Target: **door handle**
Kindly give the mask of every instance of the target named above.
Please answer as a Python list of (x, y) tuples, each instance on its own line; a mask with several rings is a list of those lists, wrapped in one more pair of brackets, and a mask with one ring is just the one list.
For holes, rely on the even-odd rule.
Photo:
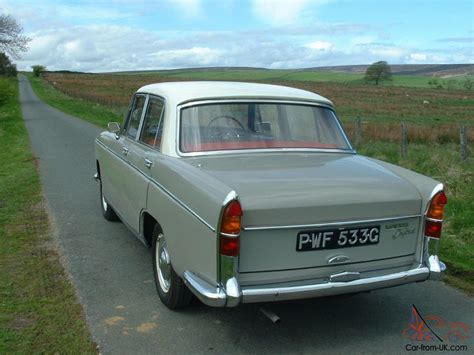
[(125, 147), (122, 147), (122, 153), (123, 155), (127, 155), (129, 151), (129, 149)]
[(150, 159), (146, 158), (144, 159), (145, 165), (147, 168), (151, 168), (151, 167), (153, 163)]

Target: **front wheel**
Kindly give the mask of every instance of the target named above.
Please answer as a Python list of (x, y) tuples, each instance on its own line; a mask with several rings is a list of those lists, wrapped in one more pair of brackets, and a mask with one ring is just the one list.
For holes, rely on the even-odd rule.
[(173, 268), (171, 262), (171, 258), (167, 246), (165, 237), (160, 227), (157, 225), (154, 230), (153, 235), (152, 245), (154, 278), (158, 294), (161, 300), (168, 308), (173, 309), (183, 308), (189, 305), (192, 297), (191, 293), (182, 280), (176, 273)]

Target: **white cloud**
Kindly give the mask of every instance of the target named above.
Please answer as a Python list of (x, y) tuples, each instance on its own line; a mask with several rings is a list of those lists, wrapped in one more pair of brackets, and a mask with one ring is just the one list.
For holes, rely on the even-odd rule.
[(214, 66), (248, 66), (274, 68), (294, 68), (371, 63), (380, 60), (386, 60), (390, 63), (411, 63), (424, 61), (432, 63), (461, 63), (472, 62), (469, 48), (456, 52), (441, 49), (423, 50), (392, 44), (375, 43), (369, 38), (359, 42), (369, 42), (355, 45), (350, 40), (350, 35), (340, 35), (320, 34), (315, 41), (308, 41), (312, 32), (295, 31), (289, 26), (287, 33), (281, 27), (277, 35), (268, 30), (235, 32), (227, 31), (187, 32), (154, 32), (116, 25), (90, 25), (65, 27), (28, 33), (32, 40), (29, 50), (17, 64), (20, 70), (29, 70), (31, 65), (39, 64), (45, 65), (51, 70), (71, 70), (97, 72), (166, 69), (185, 67)]
[(39, 31), (29, 34), (32, 39), (30, 49), (19, 63), (19, 69), (28, 69), (32, 65), (39, 64), (46, 65), (49, 70), (72, 70), (97, 72), (131, 70), (148, 70), (160, 68), (169, 68), (219, 65), (222, 52), (221, 50), (202, 45), (193, 45), (189, 39), (171, 40), (163, 37), (156, 33), (120, 26), (103, 25), (99, 26), (77, 26), (55, 30)]
[(273, 25), (283, 25), (292, 23), (301, 18), (302, 12), (310, 8), (313, 9), (330, 1), (331, 0), (253, 0), (253, 4), (252, 9), (255, 15), (259, 17), (262, 20)]
[(426, 62), (427, 58), (428, 58), (427, 54), (423, 53), (413, 53), (409, 55), (409, 60), (412, 62)]
[(392, 46), (375, 45), (375, 46), (369, 48), (369, 53), (382, 59), (393, 60), (397, 60), (403, 57), (406, 52), (406, 50), (400, 47)]
[(332, 48), (333, 46), (334, 45), (330, 42), (326, 41), (315, 41), (305, 45), (305, 47), (310, 49), (322, 51), (320, 50), (328, 50)]
[(363, 36), (356, 36), (350, 39), (350, 43), (353, 45), (365, 45), (375, 43), (373, 42), (377, 41), (377, 37), (372, 35), (365, 35)]
[[(159, 67), (168, 67), (173, 66), (178, 67), (182, 66), (186, 67), (199, 65), (200, 66), (205, 66), (214, 65), (220, 60), (221, 51), (212, 49), (207, 47), (192, 47), (192, 48), (161, 50), (150, 54), (155, 60), (156, 65)], [(189, 61), (191, 57), (193, 61)]]
[[(315, 20), (315, 9), (331, 0), (251, 0), (251, 11), (268, 24), (273, 25), (263, 29), (193, 31), (189, 30), (159, 31), (140, 29), (140, 16), (149, 16), (156, 11), (166, 10), (173, 19), (177, 17), (192, 18), (204, 16), (208, 3), (201, 0), (163, 0), (159, 2), (151, 2), (144, 0), (111, 0), (103, 1), (85, 0), (80, 7), (75, 1), (68, 4), (50, 0), (33, 3), (26, 0), (0, 0), (0, 9), (5, 13), (10, 13), (25, 25), (27, 33), (32, 39), (29, 50), (17, 64), (19, 69), (24, 70), (35, 64), (45, 65), (51, 70), (72, 70), (93, 72), (161, 69), (185, 67), (214, 66), (249, 66), (273, 68), (296, 68), (335, 65), (372, 63), (378, 60), (386, 60), (392, 63), (412, 63), (419, 62), (442, 63), (473, 63), (472, 47), (457, 41), (456, 47), (431, 49), (411, 43), (388, 43), (380, 28), (360, 23), (341, 23), (319, 22)], [(227, 0), (230, 6), (244, 6), (240, 0)], [(159, 24), (147, 28), (161, 28)]]

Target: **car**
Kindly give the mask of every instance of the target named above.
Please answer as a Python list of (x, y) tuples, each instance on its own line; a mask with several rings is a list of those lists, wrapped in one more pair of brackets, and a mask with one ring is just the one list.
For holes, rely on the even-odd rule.
[(315, 93), (283, 86), (237, 82), (201, 82), (161, 83), (144, 86), (134, 94), (123, 124), (109, 123), (108, 130), (100, 134), (95, 141), (96, 179), (99, 183), (102, 214), (108, 220), (121, 220), (152, 252), (152, 262), (157, 291), (162, 302), (172, 310), (187, 306), (194, 295), (207, 306), (234, 307), (245, 303), (278, 301), (357, 293), (415, 282), (440, 279), (446, 268), (437, 255), (446, 200), (443, 184), (430, 178), (391, 164), (359, 155), (351, 145), (337, 116), (331, 101)]

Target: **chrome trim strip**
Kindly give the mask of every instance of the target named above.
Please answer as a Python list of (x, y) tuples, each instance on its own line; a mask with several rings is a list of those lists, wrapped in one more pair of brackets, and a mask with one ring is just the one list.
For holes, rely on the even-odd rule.
[(334, 110), (334, 106), (327, 102), (321, 102), (316, 100), (296, 98), (261, 97), (244, 97), (238, 98), (234, 97), (222, 97), (199, 99), (191, 99), (186, 101), (180, 102), (177, 106), (184, 108), (192, 106), (204, 105), (208, 104), (219, 103), (226, 103), (230, 102), (232, 103), (239, 102), (237, 103), (269, 102), (273, 103), (274, 102), (285, 104), (303, 104), (308, 105), (308, 104), (317, 106), (324, 107)]
[(400, 272), (386, 275), (360, 279), (346, 282), (328, 282), (310, 285), (283, 287), (253, 288), (242, 289), (242, 303), (277, 301), (316, 297), (366, 291), (395, 286), (428, 279), (430, 271), (427, 267), (420, 267), (403, 272)]
[(274, 226), (246, 226), (242, 229), (246, 231), (263, 230), (274, 230), (283, 229), (306, 228), (317, 228), (330, 226), (347, 225), (367, 223), (382, 222), (412, 218), (418, 218), (423, 216), (421, 215), (410, 215), (406, 216), (392, 217), (387, 218), (375, 219), (362, 220), (348, 221), (343, 221), (323, 223), (311, 224), (290, 225)]
[(219, 155), (242, 154), (249, 154), (256, 153), (260, 154), (277, 153), (328, 153), (335, 154), (333, 153), (346, 154), (357, 154), (355, 150), (331, 149), (307, 148), (271, 148), (267, 149), (250, 149), (228, 150), (221, 150), (211, 151), (197, 152), (183, 153), (180, 151), (177, 152), (180, 157), (191, 157), (213, 155)]
[(425, 237), (423, 263), (429, 268), (430, 272), (429, 279), (437, 281), (442, 279), (445, 272), (447, 268), (445, 264), (441, 261), (439, 259), (438, 253), (440, 240), (437, 238)]
[[(320, 102), (308, 100), (297, 100), (270, 98), (269, 99), (261, 98), (250, 98), (243, 99), (228, 99), (230, 98), (198, 100), (187, 102), (177, 105), (176, 110), (176, 152), (179, 157), (188, 157), (212, 155), (244, 154), (253, 153), (297, 152), (310, 153), (308, 152), (316, 153), (320, 152), (327, 153), (333, 153), (356, 154), (356, 152), (350, 143), (346, 134), (340, 123), (334, 111), (334, 107), (329, 104), (325, 104)], [(193, 106), (197, 106), (209, 104), (222, 103), (250, 103), (248, 102), (291, 104), (298, 104), (310, 106), (324, 107), (330, 109), (333, 113), (336, 120), (337, 124), (341, 131), (344, 139), (347, 143), (349, 148), (345, 149), (297, 148), (281, 148), (259, 149), (222, 150), (218, 151), (192, 152), (187, 153), (180, 150), (181, 113), (182, 109)]]
[(427, 221), (436, 222), (442, 223), (443, 221), (443, 219), (438, 219), (425, 217), (426, 222)]
[(222, 204), (223, 208), (224, 207), (230, 202), (234, 200), (238, 200), (238, 195), (233, 189), (232, 191), (228, 193), (228, 194), (224, 200)]
[(206, 221), (189, 207), (183, 202), (175, 195), (164, 187), (164, 186), (149, 176), (144, 174), (143, 172), (134, 165), (124, 159), (100, 141), (96, 140), (96, 143), (101, 146), (109, 152), (121, 159), (141, 174), (146, 177), (149, 181), (155, 185), (173, 200), (180, 206), (196, 218), (213, 232), (216, 232), (216, 229), (213, 227)]
[(231, 238), (236, 238), (240, 237), (240, 234), (232, 234), (220, 232), (220, 235)]

